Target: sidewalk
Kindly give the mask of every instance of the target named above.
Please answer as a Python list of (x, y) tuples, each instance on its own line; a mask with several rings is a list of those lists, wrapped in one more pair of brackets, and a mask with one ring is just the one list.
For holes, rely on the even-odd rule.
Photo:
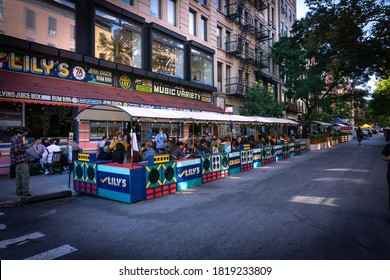
[(65, 172), (61, 174), (45, 175), (35, 175), (30, 177), (30, 193), (34, 196), (30, 197), (22, 197), (16, 195), (15, 179), (10, 179), (8, 175), (0, 175), (0, 207), (5, 207), (20, 206), (26, 204), (59, 198), (75, 195), (76, 194), (73, 189), (73, 175), (70, 176), (70, 188), (68, 187), (69, 173)]

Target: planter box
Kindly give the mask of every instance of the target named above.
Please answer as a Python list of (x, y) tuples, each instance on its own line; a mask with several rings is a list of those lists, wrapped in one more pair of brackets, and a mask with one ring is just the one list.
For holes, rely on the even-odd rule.
[(316, 151), (321, 150), (322, 143), (317, 143), (319, 144), (310, 144), (310, 151)]

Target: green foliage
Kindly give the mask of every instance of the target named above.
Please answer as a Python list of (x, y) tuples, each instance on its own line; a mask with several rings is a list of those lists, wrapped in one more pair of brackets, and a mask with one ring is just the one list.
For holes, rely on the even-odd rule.
[[(315, 118), (316, 108), (324, 106), (328, 116), (338, 111), (342, 114), (351, 109), (343, 105), (344, 100), (334, 100), (333, 92), (341, 85), (345, 84), (352, 80), (356, 86), (367, 82), (371, 73), (382, 77), (389, 72), (389, 57), (390, 35), (388, 26), (390, 11), (388, 1), (369, 0), (365, 1), (353, 0), (341, 0), (337, 1), (329, 0), (322, 1), (314, 0), (307, 0), (311, 10), (306, 17), (296, 22), (293, 27), (293, 36), (282, 39), (274, 45), (275, 61), (280, 67), (282, 77), (286, 78), (285, 84), (288, 97), (302, 100), (307, 109), (306, 121)], [(346, 97), (354, 95), (352, 87), (351, 91), (346, 93)]]
[(382, 126), (390, 126), (390, 75), (388, 78), (379, 82), (374, 85), (376, 85), (376, 89), (372, 96), (372, 99), (369, 104), (370, 109), (370, 113), (372, 122), (377, 123)]
[(251, 116), (276, 117), (282, 117), (283, 106), (277, 103), (273, 96), (265, 87), (258, 85), (248, 89), (245, 95), (245, 104), (244, 108), (240, 112), (240, 114)]

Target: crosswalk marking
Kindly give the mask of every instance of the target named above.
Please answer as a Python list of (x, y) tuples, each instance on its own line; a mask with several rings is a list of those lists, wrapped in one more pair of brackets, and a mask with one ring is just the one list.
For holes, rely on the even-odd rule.
[(38, 254), (25, 259), (26, 260), (50, 260), (55, 259), (64, 255), (77, 251), (77, 249), (69, 245), (64, 245), (57, 248)]
[(40, 232), (35, 232), (33, 233), (12, 239), (2, 240), (0, 242), (0, 249), (3, 249), (9, 246), (10, 245), (26, 241), (39, 238), (45, 236), (45, 235)]

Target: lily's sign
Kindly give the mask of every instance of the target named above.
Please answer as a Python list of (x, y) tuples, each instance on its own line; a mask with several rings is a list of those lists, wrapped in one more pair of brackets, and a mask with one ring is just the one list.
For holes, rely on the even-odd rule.
[(65, 79), (83, 82), (106, 85), (113, 87), (114, 83), (113, 73), (109, 71), (68, 63), (50, 59), (27, 55), (20, 55), (14, 52), (5, 52), (0, 50), (0, 69), (31, 74)]

